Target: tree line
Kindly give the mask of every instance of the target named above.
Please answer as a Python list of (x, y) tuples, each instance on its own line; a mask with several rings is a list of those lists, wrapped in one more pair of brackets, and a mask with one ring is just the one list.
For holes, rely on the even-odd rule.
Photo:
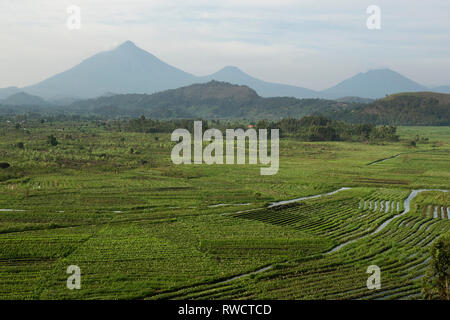
[[(249, 128), (260, 129), (280, 129), (280, 137), (289, 137), (307, 141), (398, 141), (400, 137), (396, 134), (397, 128), (394, 126), (378, 126), (369, 123), (363, 124), (352, 124), (329, 119), (323, 116), (306, 116), (300, 119), (290, 118), (275, 121), (265, 120), (261, 120), (256, 122), (243, 120), (203, 120), (203, 129), (214, 128), (221, 130), (223, 133), (225, 129)], [(193, 119), (160, 120), (150, 119), (141, 116), (141, 118), (122, 121), (120, 126), (126, 131), (152, 133), (169, 133), (178, 128), (185, 128), (189, 130), (193, 129)]]

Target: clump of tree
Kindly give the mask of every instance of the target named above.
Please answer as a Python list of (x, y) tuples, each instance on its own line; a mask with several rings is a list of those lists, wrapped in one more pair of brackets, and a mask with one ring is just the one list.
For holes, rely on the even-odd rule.
[(0, 168), (2, 169), (6, 169), (10, 167), (10, 164), (6, 162), (0, 162)]
[(52, 146), (56, 146), (58, 145), (58, 141), (57, 141), (56, 137), (53, 136), (53, 135), (49, 135), (51, 136), (48, 136), (47, 140), (48, 144)]
[[(398, 141), (398, 135), (396, 135), (396, 127), (392, 126), (377, 126), (373, 124), (353, 124), (332, 120), (320, 115), (318, 116), (306, 116), (299, 119), (293, 118), (288, 118), (276, 121), (262, 120), (255, 122), (243, 120), (213, 120), (207, 121), (203, 120), (202, 128), (206, 131), (209, 127), (219, 129), (224, 133), (225, 129), (247, 128), (252, 127), (256, 129), (280, 129), (280, 137), (292, 137), (300, 140), (309, 141), (369, 141), (373, 142), (380, 141)], [(139, 118), (126, 121), (122, 123), (122, 127), (127, 131), (135, 132), (158, 133), (170, 133), (179, 128), (184, 128), (192, 132), (194, 120), (190, 119), (158, 120), (148, 119), (143, 116)]]
[(382, 124), (403, 125), (417, 125), (426, 126), (430, 125), (439, 126), (446, 126), (450, 125), (450, 103), (446, 102), (441, 103), (438, 99), (431, 97), (434, 93), (428, 93), (429, 96), (420, 96), (413, 93), (406, 93), (392, 96), (391, 98), (377, 100), (369, 104), (363, 104), (351, 108), (331, 109), (322, 111), (322, 114), (336, 120), (342, 120), (353, 123), (364, 122), (372, 123), (380, 125)]
[(380, 141), (398, 141), (399, 137), (396, 134), (396, 127), (392, 126), (377, 126), (373, 124), (352, 124), (339, 121), (331, 120), (323, 116), (307, 116), (300, 119), (289, 118), (270, 122), (266, 120), (259, 121), (256, 125), (257, 128), (279, 128), (282, 136), (289, 136), (298, 138), (302, 140), (311, 141), (369, 141), (373, 142)]
[(447, 232), (437, 240), (433, 244), (430, 251), (431, 257), (431, 265), (430, 265), (423, 282), (423, 288), (422, 292), (425, 299), (433, 299), (448, 300), (450, 299), (449, 292), (450, 262), (450, 232)]
[(374, 126), (370, 134), (370, 140), (375, 141), (399, 141), (399, 136), (395, 134), (397, 129), (395, 126), (387, 126), (383, 125), (385, 126), (377, 126), (379, 127)]

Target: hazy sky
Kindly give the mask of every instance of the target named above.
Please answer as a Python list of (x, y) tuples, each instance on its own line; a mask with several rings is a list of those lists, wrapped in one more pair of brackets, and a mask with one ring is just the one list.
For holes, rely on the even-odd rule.
[[(450, 85), (450, 0), (296, 0), (216, 0), (130, 0), (126, 1), (106, 0), (0, 0), (0, 87), (30, 85), (71, 67), (92, 55), (129, 39), (168, 63), (196, 75), (207, 75), (227, 65), (237, 66), (249, 74), (267, 81), (286, 83), (314, 89), (324, 89), (359, 72), (382, 67), (389, 67), (425, 85)], [(366, 23), (368, 16), (366, 10), (369, 5), (378, 5), (381, 9), (381, 30), (367, 30)], [(81, 8), (81, 30), (68, 30), (66, 8), (74, 4)]]

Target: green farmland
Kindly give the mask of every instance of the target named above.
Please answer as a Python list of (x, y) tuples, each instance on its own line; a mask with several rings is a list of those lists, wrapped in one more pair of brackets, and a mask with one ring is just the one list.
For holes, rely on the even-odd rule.
[[(170, 156), (173, 145), (169, 134), (124, 132), (114, 127), (93, 122), (36, 122), (24, 123), (19, 129), (12, 123), (1, 122), (0, 131), (0, 162), (8, 163), (11, 167), (0, 169), (0, 299), (420, 299), (423, 279), (430, 262), (430, 248), (434, 240), (450, 230), (450, 194), (442, 191), (423, 191), (413, 197), (406, 212), (405, 201), (414, 189), (450, 190), (450, 127), (399, 127), (400, 141), (375, 144), (356, 142), (306, 142), (287, 137), (280, 140), (280, 168), (275, 176), (261, 176), (259, 165), (173, 165)], [(68, 290), (66, 268), (75, 264), (81, 268), (81, 290)], [(370, 264), (381, 268), (381, 289), (369, 290), (366, 284)], [(270, 203), (333, 192), (342, 188), (348, 188), (330, 195), (274, 206)], [(52, 134), (58, 143), (53, 147), (48, 140)]]

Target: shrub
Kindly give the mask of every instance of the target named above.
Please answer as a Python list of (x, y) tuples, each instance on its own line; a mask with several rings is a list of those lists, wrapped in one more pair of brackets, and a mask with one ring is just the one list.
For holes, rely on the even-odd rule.
[(0, 162), (0, 168), (5, 169), (10, 167), (10, 164), (6, 162)]
[(416, 141), (414, 140), (410, 140), (412, 141), (409, 141), (407, 145), (410, 147), (416, 147)]
[(450, 232), (448, 232), (436, 240), (431, 249), (431, 265), (430, 265), (423, 283), (423, 288), (422, 292), (425, 299), (434, 299), (449, 300), (450, 296), (448, 291), (450, 271)]
[(51, 136), (48, 136), (48, 140), (47, 140), (50, 145), (52, 146), (56, 146), (58, 145), (58, 141), (57, 141), (56, 137), (52, 136), (54, 135), (49, 135)]

